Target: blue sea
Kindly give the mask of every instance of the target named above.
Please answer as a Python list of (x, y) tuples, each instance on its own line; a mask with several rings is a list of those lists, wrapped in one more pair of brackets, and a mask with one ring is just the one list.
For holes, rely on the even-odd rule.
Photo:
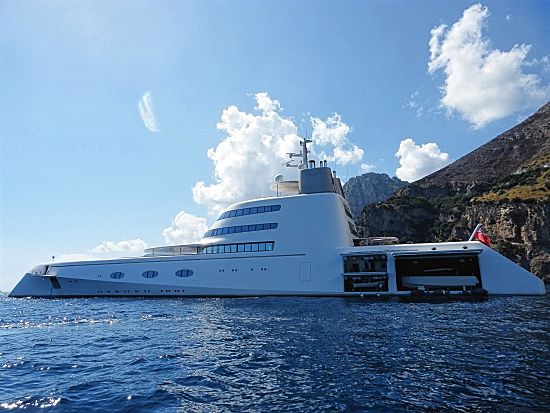
[(511, 412), (550, 412), (550, 297), (502, 297), (473, 302), (415, 303), (334, 298), (160, 299), (12, 299), (3, 294), (0, 299), (0, 410), (23, 409), (27, 411), (96, 412), (350, 412), (361, 411), (384, 412), (494, 411)]

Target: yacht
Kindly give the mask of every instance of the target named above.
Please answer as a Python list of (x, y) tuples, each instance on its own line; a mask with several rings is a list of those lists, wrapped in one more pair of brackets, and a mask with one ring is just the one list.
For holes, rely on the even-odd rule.
[(385, 237), (363, 239), (359, 236), (338, 177), (324, 162), (309, 161), (307, 145), (311, 141), (303, 139), (300, 154), (288, 154), (302, 159), (299, 168), (298, 181), (285, 181), (279, 175), (271, 186), (277, 195), (233, 204), (223, 212), (200, 241), (192, 244), (165, 246), (146, 249), (141, 257), (88, 261), (54, 262), (37, 265), (25, 275), (10, 293), (11, 297), (116, 297), (149, 296), (159, 297), (327, 296), (352, 296), (373, 297), (396, 296), (403, 298), (445, 296), (458, 298), (491, 295), (544, 295), (545, 287), (541, 280), (483, 243), (476, 241), (410, 244), (399, 244), (397, 238)]

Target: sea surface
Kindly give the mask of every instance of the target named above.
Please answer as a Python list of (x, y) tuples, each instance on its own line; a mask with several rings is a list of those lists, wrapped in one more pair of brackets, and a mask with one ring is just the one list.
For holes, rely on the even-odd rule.
[(550, 412), (550, 297), (502, 297), (473, 302), (415, 303), (334, 298), (163, 299), (11, 299), (2, 293), (0, 300), (0, 410), (79, 412), (223, 412), (290, 412), (415, 411), (422, 412), (461, 411)]

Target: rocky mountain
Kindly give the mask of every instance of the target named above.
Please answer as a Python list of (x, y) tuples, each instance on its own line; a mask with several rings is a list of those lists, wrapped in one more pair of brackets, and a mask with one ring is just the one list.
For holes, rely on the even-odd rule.
[(494, 248), (509, 258), (550, 282), (550, 104), (546, 104), (528, 119), (444, 168), (420, 180), (399, 189), (385, 202), (368, 205), (356, 219), (357, 225), (364, 236), (397, 236), (402, 241), (426, 242), (468, 239), (469, 234), (478, 222), (482, 223), (494, 242)]
[(387, 174), (375, 173), (366, 173), (359, 176), (349, 179), (345, 184), (343, 188), (345, 196), (350, 205), (351, 211), (354, 218), (358, 216), (366, 205), (387, 200), (397, 189), (404, 187), (407, 183), (395, 177), (390, 178)]

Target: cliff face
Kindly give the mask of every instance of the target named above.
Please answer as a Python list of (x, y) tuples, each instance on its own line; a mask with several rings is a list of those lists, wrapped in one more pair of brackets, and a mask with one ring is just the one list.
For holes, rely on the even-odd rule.
[(350, 179), (344, 184), (344, 194), (350, 205), (351, 211), (354, 218), (358, 216), (366, 205), (377, 202), (385, 201), (398, 189), (404, 187), (407, 183), (402, 181), (396, 177), (390, 178), (387, 174), (373, 173), (366, 173)]
[(385, 202), (367, 206), (356, 220), (360, 232), (365, 236), (398, 236), (402, 242), (458, 241), (467, 239), (477, 223), (482, 223), (492, 239), (496, 250), (547, 281), (550, 281), (550, 104), (547, 104), (528, 119), (445, 168), (400, 189)]

